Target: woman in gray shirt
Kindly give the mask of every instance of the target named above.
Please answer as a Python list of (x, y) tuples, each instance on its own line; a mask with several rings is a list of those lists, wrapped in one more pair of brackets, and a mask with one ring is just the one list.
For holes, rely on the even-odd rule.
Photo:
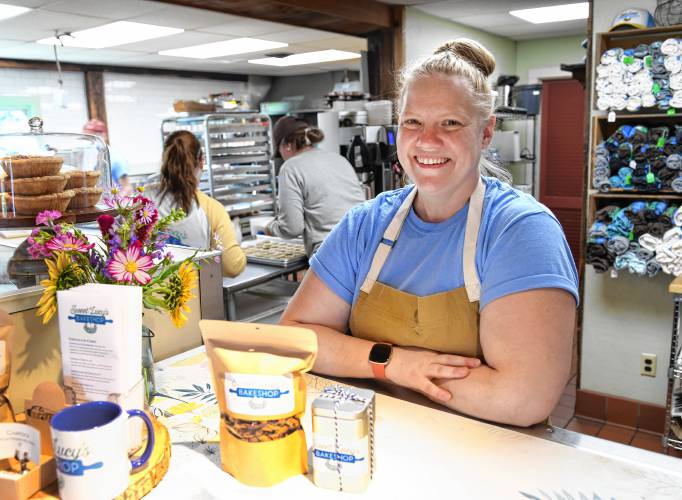
[(326, 236), (349, 209), (365, 200), (364, 190), (349, 162), (340, 155), (319, 149), (315, 145), (323, 140), (325, 134), (317, 128), (312, 127), (303, 120), (288, 116), (280, 119), (274, 128), (273, 140), (284, 161), (279, 174), (279, 192), (278, 196), (279, 216), (267, 225), (266, 234), (286, 238), (295, 238), (302, 235), (306, 251), (309, 257), (313, 254)]

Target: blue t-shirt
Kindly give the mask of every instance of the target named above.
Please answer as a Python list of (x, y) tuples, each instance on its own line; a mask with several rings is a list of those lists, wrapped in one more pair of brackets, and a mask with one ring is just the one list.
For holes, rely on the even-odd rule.
[[(476, 253), (476, 267), (481, 284), (480, 310), (496, 299), (512, 293), (541, 288), (559, 288), (570, 292), (578, 300), (578, 278), (572, 255), (559, 222), (549, 210), (530, 196), (516, 190), (494, 178), (483, 177), (486, 188)], [(379, 282), (417, 296), (435, 294), (464, 286), (463, 265), (464, 236), (469, 202), (448, 220), (437, 223), (424, 222), (411, 209), (394, 246), (378, 278)], [(374, 253), (388, 225), (412, 187), (382, 193), (372, 200), (355, 207), (338, 223), (311, 260), (311, 267), (320, 279), (336, 294), (350, 304), (354, 303), (370, 267)]]

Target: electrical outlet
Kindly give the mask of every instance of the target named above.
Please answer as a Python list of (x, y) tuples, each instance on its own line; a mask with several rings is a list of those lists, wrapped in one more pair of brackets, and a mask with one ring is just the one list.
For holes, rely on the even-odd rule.
[(653, 354), (642, 353), (640, 359), (640, 375), (644, 376), (655, 377), (657, 369), (657, 355)]

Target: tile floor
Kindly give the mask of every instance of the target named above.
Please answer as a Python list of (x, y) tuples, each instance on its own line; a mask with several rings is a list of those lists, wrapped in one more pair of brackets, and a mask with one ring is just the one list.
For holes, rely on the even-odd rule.
[[(554, 426), (609, 440), (652, 451), (662, 453), (662, 446), (661, 435), (645, 430), (633, 428), (599, 420), (595, 420), (574, 415), (576, 396), (576, 377), (573, 377), (566, 387), (565, 391), (559, 403), (551, 414), (551, 421)], [(682, 457), (672, 449), (672, 454)]]

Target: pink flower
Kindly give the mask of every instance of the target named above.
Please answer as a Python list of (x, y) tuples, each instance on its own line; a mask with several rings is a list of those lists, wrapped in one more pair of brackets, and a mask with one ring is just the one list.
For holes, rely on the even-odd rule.
[(62, 216), (62, 212), (55, 210), (46, 210), (39, 213), (36, 217), (36, 225), (48, 225), (48, 223), (58, 219)]
[(149, 202), (142, 206), (136, 214), (139, 220), (142, 224), (146, 225), (154, 223), (158, 220), (158, 212), (155, 207), (153, 203)]
[(115, 194), (113, 189), (110, 196), (106, 196), (103, 198), (104, 204), (110, 208), (117, 209), (125, 209), (133, 207), (134, 202), (133, 198), (126, 196), (122, 196), (116, 192)]
[(48, 250), (54, 251), (83, 252), (87, 251), (93, 248), (95, 244), (89, 244), (85, 241), (70, 234), (62, 234), (53, 238), (45, 245)]
[(118, 281), (137, 282), (144, 285), (151, 280), (150, 275), (146, 272), (153, 267), (153, 261), (150, 256), (142, 254), (141, 245), (137, 242), (129, 247), (125, 253), (121, 250), (117, 251), (107, 265), (107, 271)]

